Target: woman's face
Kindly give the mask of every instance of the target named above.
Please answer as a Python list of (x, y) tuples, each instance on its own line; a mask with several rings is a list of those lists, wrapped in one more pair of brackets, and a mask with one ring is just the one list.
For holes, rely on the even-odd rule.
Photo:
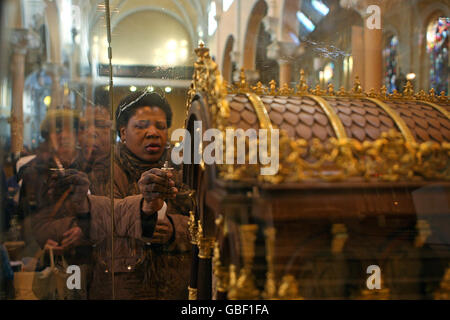
[(110, 136), (109, 136), (111, 124), (109, 113), (106, 108), (99, 106), (94, 107), (88, 106), (80, 125), (80, 130), (78, 135), (78, 139), (85, 157), (87, 159), (94, 161), (98, 158), (104, 156), (110, 151)]
[(135, 114), (128, 121), (127, 126), (120, 129), (121, 139), (133, 154), (142, 160), (152, 162), (157, 162), (161, 157), (164, 152), (168, 136), (166, 115), (164, 111), (158, 107), (154, 106), (144, 106), (137, 109)]
[(56, 125), (51, 125), (49, 136), (49, 140), (52, 147), (56, 154), (55, 154), (65, 165), (69, 165), (73, 160), (75, 156), (76, 152), (77, 137), (77, 133), (73, 125), (72, 119), (66, 119), (62, 120), (58, 120)]

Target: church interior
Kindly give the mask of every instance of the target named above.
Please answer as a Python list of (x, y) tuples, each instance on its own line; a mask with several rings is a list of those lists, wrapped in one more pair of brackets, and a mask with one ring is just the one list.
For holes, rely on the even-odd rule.
[[(450, 300), (450, 0), (5, 0), (0, 3), (0, 162), (2, 170), (0, 238), (2, 253), (0, 300), (79, 299), (301, 300), (305, 299), (370, 300)], [(129, 126), (120, 124), (128, 108), (153, 93), (167, 103), (172, 113), (157, 105), (167, 121), (165, 156), (172, 149), (172, 159), (155, 165), (163, 171), (171, 164), (180, 175), (180, 185), (174, 180), (180, 196), (190, 205), (164, 203), (173, 235), (168, 243), (178, 246), (172, 255), (172, 245), (157, 246), (142, 238), (148, 226), (141, 207), (125, 230), (137, 229), (139, 236), (119, 232), (127, 216), (122, 210), (134, 211), (134, 196), (146, 204), (145, 192), (130, 193), (116, 206), (119, 173), (129, 178), (139, 172), (126, 191), (140, 187), (141, 166), (152, 169), (126, 157), (130, 173), (116, 169), (124, 147), (141, 161), (131, 147)], [(223, 135), (230, 129), (259, 133), (269, 129), (269, 142), (277, 141), (277, 173), (269, 175), (262, 174), (265, 163), (250, 163), (250, 155), (243, 156), (244, 163), (196, 161), (195, 146), (183, 150), (183, 163), (174, 164), (173, 153), (192, 139), (174, 137), (180, 129), (193, 138), (210, 130)], [(52, 189), (52, 176), (58, 172), (60, 179), (76, 168), (88, 179), (89, 228), (83, 229), (75, 198), (76, 182), (64, 192)], [(81, 289), (66, 288), (67, 277), (37, 282), (47, 270), (67, 267), (66, 258), (81, 266)], [(56, 254), (63, 243), (42, 234), (67, 236), (61, 229), (68, 217), (87, 243), (72, 245)], [(77, 141), (53, 140), (51, 130), (57, 135), (67, 130)], [(218, 156), (217, 141), (203, 139), (200, 150), (214, 146), (214, 156)], [(97, 202), (105, 207), (103, 222), (95, 222)], [(153, 106), (145, 103), (127, 117), (128, 122), (140, 115), (139, 111)], [(140, 289), (144, 274), (156, 288)], [(77, 160), (64, 161), (67, 154), (85, 162), (80, 170)], [(159, 268), (172, 269), (170, 274), (157, 278)], [(120, 287), (139, 286), (131, 296)], [(89, 257), (80, 258), (81, 247), (89, 247)], [(39, 174), (35, 180), (26, 181), (32, 168)], [(105, 235), (92, 234), (104, 222)], [(102, 160), (102, 173), (95, 172), (98, 158)], [(187, 236), (187, 245), (181, 244), (179, 233)], [(106, 289), (97, 290), (96, 283), (104, 281)], [(148, 144), (146, 151), (163, 147)], [(154, 217), (158, 227), (160, 210)]]

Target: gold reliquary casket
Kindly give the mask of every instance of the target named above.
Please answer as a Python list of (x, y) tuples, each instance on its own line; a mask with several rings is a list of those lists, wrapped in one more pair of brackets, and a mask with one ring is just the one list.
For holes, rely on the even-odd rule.
[[(249, 87), (242, 70), (240, 82), (232, 86), (225, 83), (207, 48), (201, 46), (195, 51), (198, 57), (187, 102), (186, 128), (192, 137), (214, 127), (225, 135), (231, 129), (279, 130), (279, 134), (268, 133), (269, 144), (277, 138), (278, 148), (268, 153), (278, 152), (279, 165), (275, 174), (261, 174), (267, 163), (249, 164), (251, 155), (249, 139), (245, 140), (246, 148), (245, 163), (238, 163), (239, 152), (231, 153), (235, 162), (207, 163), (203, 160), (184, 165), (184, 179), (195, 190), (192, 194), (196, 209), (191, 212), (190, 229), (194, 251), (194, 257), (189, 292), (192, 299), (448, 299), (450, 284), (450, 161), (450, 102), (448, 97), (433, 91), (415, 93), (409, 82), (402, 93), (387, 94), (385, 88), (364, 93), (357, 78), (351, 91), (337, 90), (330, 84), (326, 90), (319, 87), (309, 89), (302, 71), (295, 89), (283, 84), (279, 89), (274, 80), (266, 87), (260, 83)], [(201, 145), (203, 152), (212, 142), (202, 139)]]

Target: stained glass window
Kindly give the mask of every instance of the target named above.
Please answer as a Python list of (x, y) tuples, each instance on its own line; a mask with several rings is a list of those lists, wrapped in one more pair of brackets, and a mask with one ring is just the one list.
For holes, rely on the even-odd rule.
[(383, 52), (385, 67), (385, 71), (384, 78), (385, 86), (391, 94), (395, 89), (400, 90), (396, 86), (396, 81), (398, 73), (398, 63), (397, 59), (398, 53), (398, 39), (396, 35), (389, 37), (387, 41), (386, 46)]
[(443, 91), (448, 94), (448, 63), (449, 55), (448, 57), (449, 41), (450, 18), (439, 18), (434, 20), (428, 25), (427, 32), (427, 50), (429, 55), (430, 67), (430, 87), (435, 89), (439, 93)]

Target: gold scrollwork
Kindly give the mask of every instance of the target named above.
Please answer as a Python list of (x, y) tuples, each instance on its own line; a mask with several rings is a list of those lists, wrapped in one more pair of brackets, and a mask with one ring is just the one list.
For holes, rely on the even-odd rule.
[(388, 132), (383, 132), (380, 138), (374, 141), (366, 141), (362, 143), (353, 139), (341, 139), (331, 138), (323, 144), (319, 139), (314, 139), (309, 142), (303, 139), (293, 140), (282, 131), (280, 133), (279, 147), (280, 157), (279, 171), (276, 175), (260, 176), (258, 170), (250, 170), (247, 165), (246, 170), (237, 170), (231, 175), (220, 174), (225, 180), (240, 180), (259, 179), (265, 182), (276, 184), (283, 182), (299, 182), (307, 180), (342, 181), (352, 177), (360, 177), (367, 181), (372, 180), (388, 181), (392, 182), (401, 180), (412, 181), (419, 179), (436, 180), (450, 180), (450, 143), (446, 142), (440, 143), (430, 141), (419, 144), (413, 144), (407, 143), (404, 137), (399, 131), (393, 129)]

